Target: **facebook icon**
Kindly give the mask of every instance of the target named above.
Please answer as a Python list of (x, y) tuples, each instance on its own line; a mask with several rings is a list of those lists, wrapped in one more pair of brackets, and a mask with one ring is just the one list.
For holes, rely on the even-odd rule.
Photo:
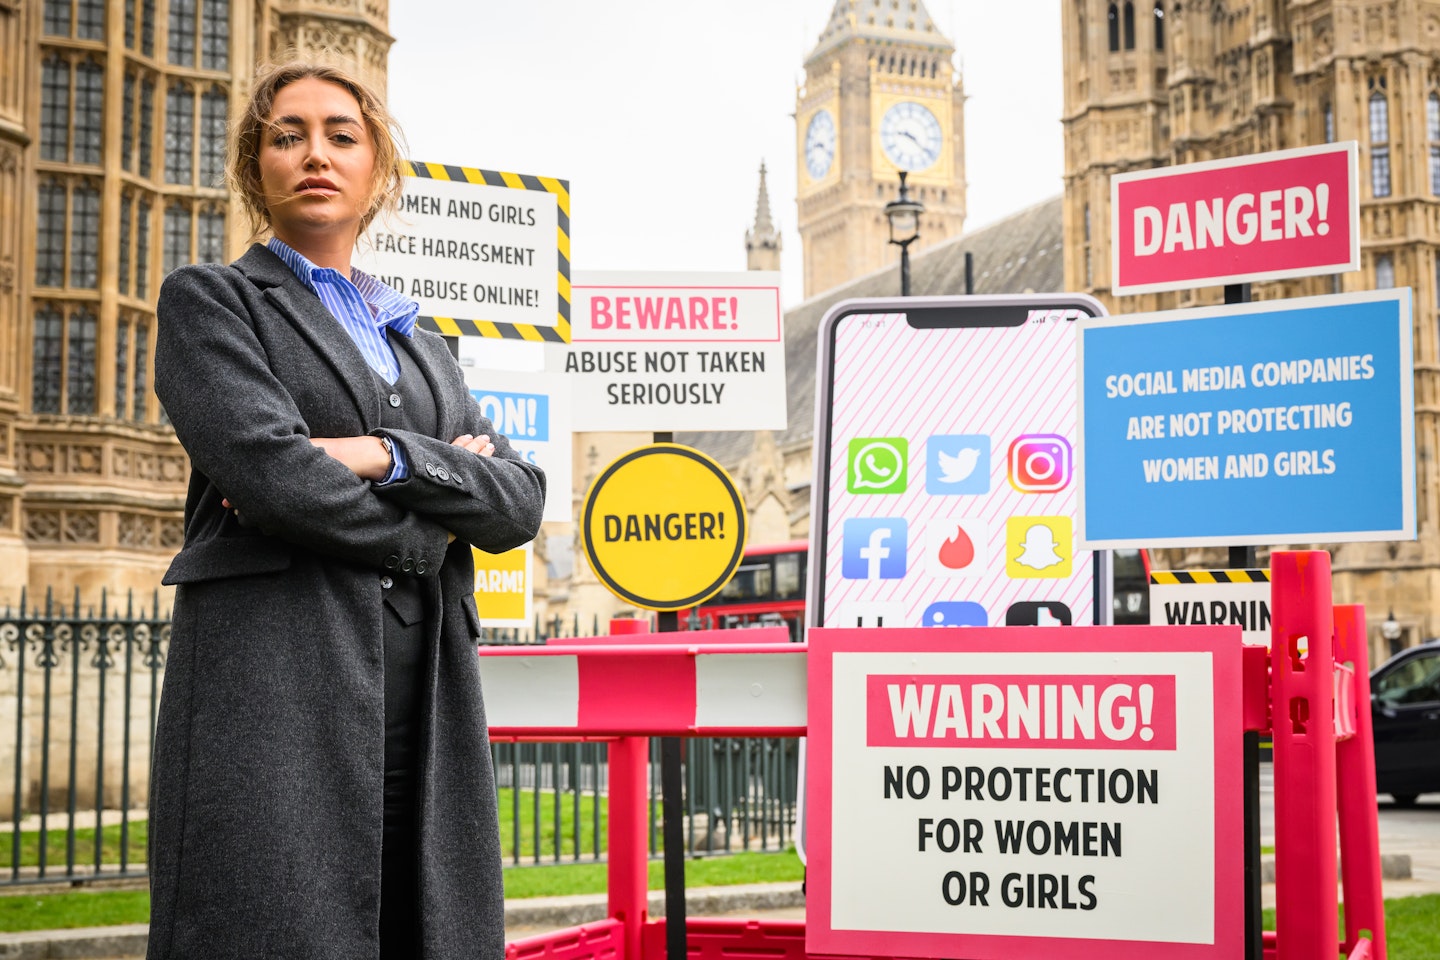
[(870, 580), (903, 578), (906, 572), (907, 524), (904, 518), (856, 518), (845, 520), (842, 535), (842, 574), (843, 578)]

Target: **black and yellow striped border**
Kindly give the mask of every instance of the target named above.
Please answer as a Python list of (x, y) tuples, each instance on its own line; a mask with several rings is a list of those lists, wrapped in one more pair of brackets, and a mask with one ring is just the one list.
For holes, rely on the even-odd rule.
[(1242, 569), (1240, 570), (1196, 571), (1153, 571), (1150, 575), (1150, 584), (1155, 585), (1242, 583), (1270, 583), (1270, 571), (1262, 569)]
[(570, 231), (570, 198), (568, 180), (416, 161), (401, 161), (402, 174), (419, 178), (547, 192), (556, 196), (558, 222), (557, 226), (558, 288), (557, 318), (554, 326), (506, 323), (479, 319), (419, 316), (416, 321), (421, 328), (449, 336), (475, 336), (543, 342), (570, 343), (571, 335)]

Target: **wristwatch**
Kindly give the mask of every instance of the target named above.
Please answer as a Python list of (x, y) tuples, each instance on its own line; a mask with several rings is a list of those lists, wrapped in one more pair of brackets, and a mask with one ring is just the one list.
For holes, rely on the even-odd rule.
[(395, 459), (393, 446), (391, 441), (386, 435), (380, 435), (378, 438), (384, 449), (389, 460), (389, 465), (381, 481), (388, 479), (393, 473), (395, 469)]

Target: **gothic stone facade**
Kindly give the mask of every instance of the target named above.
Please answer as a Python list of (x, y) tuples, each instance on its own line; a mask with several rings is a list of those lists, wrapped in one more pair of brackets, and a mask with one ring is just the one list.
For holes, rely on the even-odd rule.
[[(242, 250), (251, 232), (222, 183), (227, 131), (248, 93), (256, 64), (300, 57), (344, 65), (384, 91), (389, 45), (387, 0), (0, 0), (0, 610), (29, 588), (32, 608), (52, 589), (60, 604), (98, 605), (101, 589), (109, 591), (112, 611), (135, 589), (147, 607), (168, 606), (158, 581), (182, 540), (182, 510), (188, 464), (152, 391), (155, 295), (166, 272), (191, 261), (226, 261)], [(26, 716), (20, 804), (32, 810), (38, 801), (41, 684), (31, 683), (20, 705), (14, 669), (0, 675), (0, 716)], [(122, 781), (118, 679), (114, 676), (107, 708), (103, 798), (87, 776), (76, 784), (76, 803), (116, 805)], [(62, 677), (55, 693), (77, 703), (83, 771), (96, 769), (90, 732), (98, 727), (97, 672), (86, 667), (75, 692)], [(149, 695), (133, 702), (129, 803), (144, 805)], [(52, 808), (65, 800), (69, 777), (57, 769), (47, 778)], [(65, 756), (69, 720), (51, 725), (51, 749)], [(0, 769), (12, 769), (17, 743), (0, 750)], [(149, 689), (146, 666), (132, 664), (138, 689)], [(61, 643), (62, 658), (96, 655), (93, 637), (84, 655)], [(11, 666), (30, 649), (5, 652)], [(0, 816), (9, 816), (9, 800), (0, 801)]]
[[(1419, 538), (1414, 542), (1331, 545), (1337, 602), (1365, 602), (1377, 656), (1392, 649), (1378, 640), (1378, 624), (1391, 610), (1404, 631), (1396, 647), (1440, 634), (1440, 431), (1440, 345), (1436, 295), (1440, 280), (1440, 3), (1411, 0), (1060, 0), (1063, 19), (1065, 170), (1064, 220), (1066, 289), (1090, 291), (1118, 313), (1220, 302), (1220, 288), (1118, 298), (1109, 291), (1109, 178), (1113, 173), (1351, 139), (1360, 142), (1362, 267), (1357, 273), (1256, 285), (1252, 295), (1259, 300), (1407, 285), (1414, 290), (1416, 445)], [(1224, 563), (1223, 553), (1167, 551), (1162, 560), (1176, 566)]]
[(91, 603), (102, 589), (152, 591), (182, 539), (181, 510), (188, 465), (154, 396), (151, 378), (155, 297), (164, 274), (184, 262), (228, 260), (242, 250), (250, 231), (222, 183), (227, 130), (245, 99), (256, 64), (300, 57), (341, 64), (384, 90), (389, 37), (387, 0), (0, 0), (0, 604), (15, 601), (22, 588), (53, 589), (67, 599), (77, 586)]

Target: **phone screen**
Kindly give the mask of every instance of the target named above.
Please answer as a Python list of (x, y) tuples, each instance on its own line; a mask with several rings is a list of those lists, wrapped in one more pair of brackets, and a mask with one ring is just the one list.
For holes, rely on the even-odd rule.
[(1058, 625), (1108, 623), (1109, 587), (1098, 557), (1076, 548), (1077, 321), (1105, 312), (1095, 300), (1077, 296), (978, 297), (912, 307), (903, 302), (839, 307), (822, 328), (822, 385), (816, 456), (823, 461), (814, 536), (811, 623), (828, 627)]

